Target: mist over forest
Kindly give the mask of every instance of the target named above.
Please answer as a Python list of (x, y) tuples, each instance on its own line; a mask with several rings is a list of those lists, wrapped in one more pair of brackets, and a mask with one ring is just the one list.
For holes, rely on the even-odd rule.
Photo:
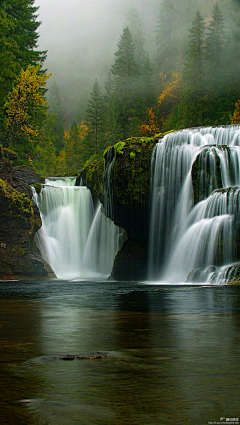
[(81, 119), (95, 79), (97, 78), (101, 86), (104, 86), (110, 68), (114, 61), (114, 53), (117, 48), (117, 44), (124, 26), (128, 24), (128, 13), (132, 8), (136, 9), (142, 22), (145, 41), (145, 49), (153, 56), (155, 47), (155, 30), (160, 1), (134, 0), (113, 1), (109, 0), (71, 0), (67, 2), (63, 0), (35, 0), (38, 7), (39, 20), (43, 23), (39, 28), (39, 49), (48, 51), (45, 64), (49, 72), (54, 73), (49, 82), (49, 88), (56, 81), (62, 98), (62, 104), (67, 114), (67, 121), (68, 125), (74, 119)]
[[(45, 63), (46, 67), (53, 75), (48, 83), (50, 88), (54, 81), (58, 86), (61, 96), (66, 125), (70, 125), (73, 120), (82, 121), (84, 113), (95, 78), (99, 81), (100, 85), (104, 90), (104, 84), (107, 79), (108, 73), (113, 63), (118, 41), (124, 27), (129, 24), (129, 14), (132, 9), (136, 11), (142, 24), (145, 50), (153, 61), (156, 51), (156, 30), (162, 0), (114, 0), (89, 0), (70, 0), (66, 2), (62, 0), (35, 0), (38, 7), (39, 19), (42, 23), (39, 29), (39, 49), (48, 51)], [(182, 17), (185, 25), (180, 29), (179, 37), (185, 36), (191, 25), (191, 21), (199, 6), (205, 18), (209, 17), (213, 6), (216, 0), (192, 0), (187, 2), (183, 0)]]
[(240, 122), (240, 0), (154, 0), (124, 0), (120, 1), (102, 0), (50, 0), (12, 0), (13, 5), (5, 0), (0, 4), (0, 18), (2, 25), (0, 32), (0, 143), (17, 151), (20, 163), (31, 163), (41, 173), (59, 174), (78, 170), (88, 161), (101, 160), (106, 147), (131, 137), (153, 137), (168, 131), (191, 127), (235, 124)]
[[(46, 68), (53, 74), (49, 82), (48, 87), (55, 83), (57, 83), (60, 93), (67, 127), (75, 119), (80, 122), (83, 118), (89, 95), (96, 77), (103, 89), (109, 71), (113, 63), (118, 41), (124, 27), (129, 24), (129, 14), (132, 9), (136, 11), (142, 24), (145, 51), (149, 54), (150, 59), (154, 61), (157, 47), (156, 38), (156, 32), (162, 0), (124, 0), (120, 1), (102, 0), (79, 1), (73, 0), (66, 2), (62, 0), (36, 0), (35, 4), (39, 7), (38, 13), (41, 24), (39, 28), (39, 50), (47, 50)], [(186, 37), (190, 29), (192, 20), (197, 10), (200, 10), (205, 20), (209, 21), (212, 8), (217, 0), (192, 0), (188, 1), (182, 0), (182, 7), (180, 11), (182, 26), (177, 28), (179, 39)], [(226, 8), (228, 1), (221, 0), (217, 3), (224, 8), (225, 15), (232, 13)], [(169, 24), (169, 39), (173, 36)]]

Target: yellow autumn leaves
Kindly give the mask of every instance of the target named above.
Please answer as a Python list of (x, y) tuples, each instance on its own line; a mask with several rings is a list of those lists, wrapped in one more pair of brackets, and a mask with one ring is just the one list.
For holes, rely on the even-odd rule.
[(39, 130), (39, 125), (43, 116), (45, 116), (47, 106), (47, 102), (44, 96), (44, 90), (47, 81), (51, 75), (45, 73), (41, 74), (39, 73), (40, 65), (35, 66), (30, 64), (25, 71), (22, 69), (18, 78), (12, 90), (9, 94), (4, 106), (6, 114), (6, 123), (5, 123), (10, 139), (11, 139), (17, 136), (32, 142), (37, 137)]

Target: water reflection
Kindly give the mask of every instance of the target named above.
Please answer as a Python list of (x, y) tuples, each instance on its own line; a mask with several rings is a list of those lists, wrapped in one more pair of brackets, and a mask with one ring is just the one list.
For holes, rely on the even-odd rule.
[[(0, 288), (1, 334), (0, 359), (2, 372), (0, 390), (2, 423), (8, 424), (89, 425), (129, 425), (206, 424), (210, 421), (219, 421), (220, 417), (239, 417), (239, 366), (240, 344), (239, 289), (232, 287), (164, 287), (104, 282), (93, 283), (43, 282), (31, 285), (17, 284), (10, 287), (2, 284)], [(64, 361), (54, 356), (58, 354), (85, 354), (98, 351), (107, 353), (107, 357), (101, 360), (82, 360)]]

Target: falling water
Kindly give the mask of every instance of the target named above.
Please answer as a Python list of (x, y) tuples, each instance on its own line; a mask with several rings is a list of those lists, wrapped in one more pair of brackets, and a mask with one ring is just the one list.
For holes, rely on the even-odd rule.
[(238, 228), (238, 206), (240, 179), (240, 126), (230, 126), (229, 127), (189, 129), (168, 134), (156, 145), (152, 160), (151, 207), (150, 239), (149, 244), (149, 276), (150, 280), (177, 282), (183, 282), (197, 270), (205, 270), (204, 281), (208, 281), (217, 276), (216, 267), (224, 267), (236, 260), (238, 252), (235, 241)]
[(34, 193), (34, 198), (40, 210), (42, 221), (42, 228), (37, 232), (36, 239), (37, 244), (45, 261), (50, 265), (57, 277), (67, 279), (89, 278), (108, 277), (111, 273), (115, 256), (122, 245), (124, 238), (123, 230), (118, 227), (108, 218), (102, 213), (100, 204), (94, 209), (92, 197), (88, 188), (84, 186), (75, 186), (76, 178), (63, 178), (53, 179), (47, 179), (42, 189), (40, 194)]

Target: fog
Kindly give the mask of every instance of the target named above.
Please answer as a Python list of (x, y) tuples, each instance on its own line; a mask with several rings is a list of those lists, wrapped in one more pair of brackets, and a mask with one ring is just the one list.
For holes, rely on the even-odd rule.
[(84, 108), (96, 77), (103, 88), (110, 68), (114, 61), (114, 53), (117, 49), (117, 44), (127, 21), (127, 16), (130, 9), (135, 8), (142, 21), (146, 43), (145, 47), (148, 52), (153, 52), (155, 47), (155, 29), (161, 0), (43, 0), (36, 0), (35, 5), (39, 6), (38, 19), (42, 23), (38, 30), (39, 34), (39, 49), (48, 51), (45, 67), (53, 74), (48, 85), (56, 82), (61, 93), (63, 106), (68, 112), (68, 120), (76, 119)]

